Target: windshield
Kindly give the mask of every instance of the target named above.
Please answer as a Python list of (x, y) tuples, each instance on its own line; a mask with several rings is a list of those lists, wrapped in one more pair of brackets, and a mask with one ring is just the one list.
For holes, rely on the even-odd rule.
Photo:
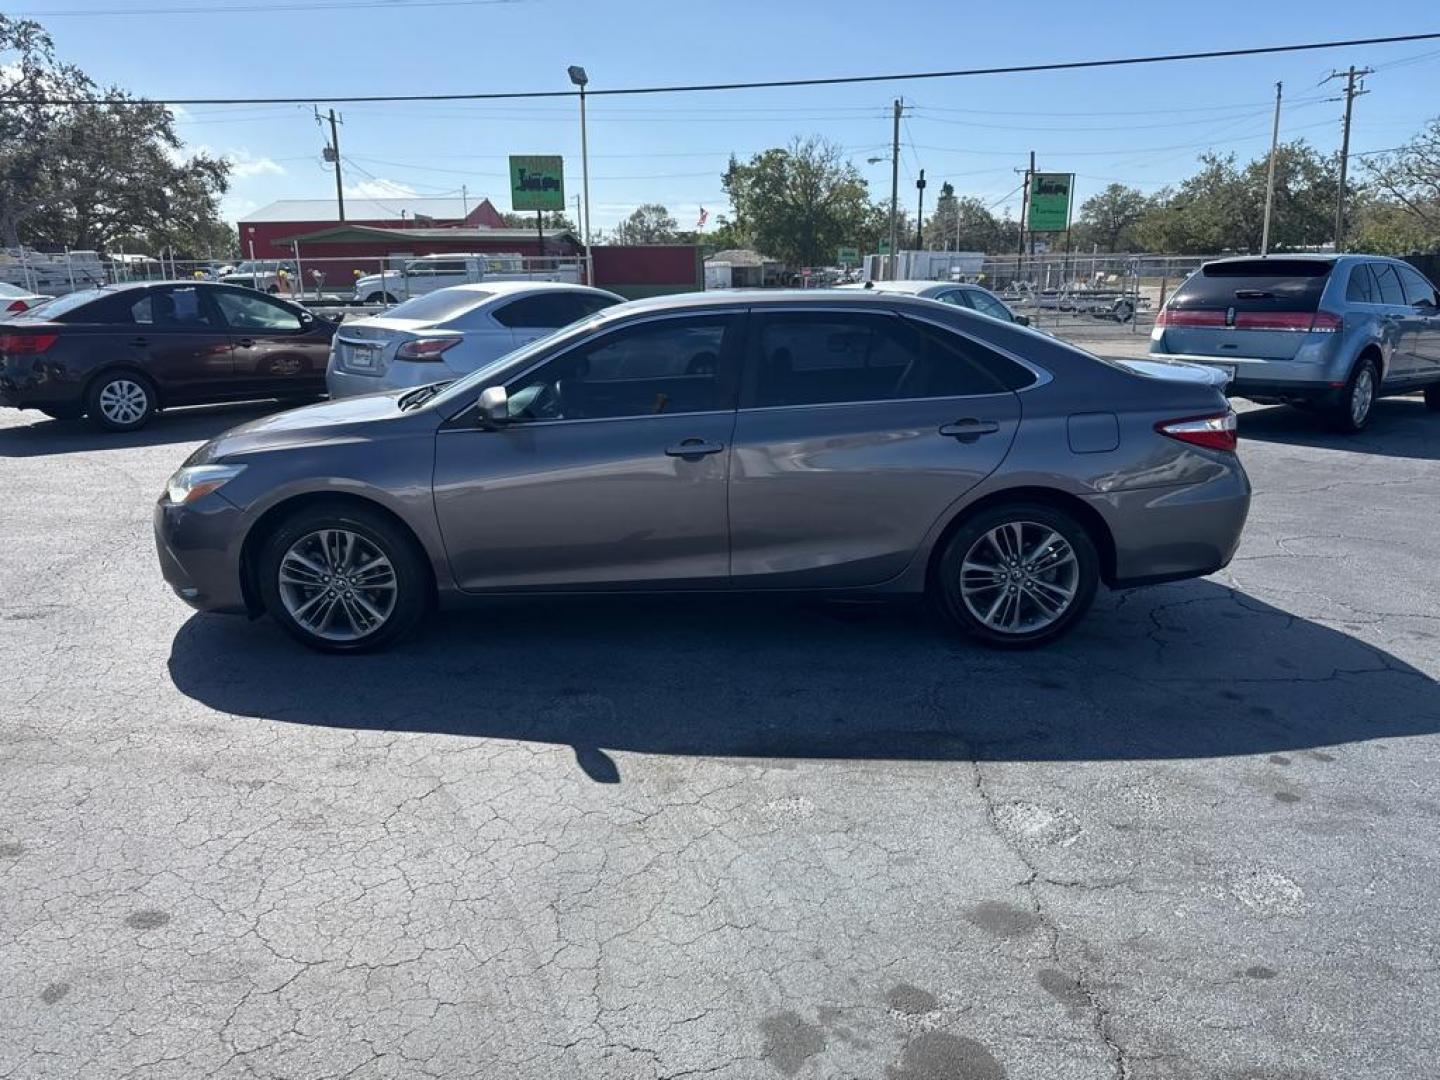
[(492, 384), (508, 368), (522, 368), (531, 360), (567, 338), (580, 338), (591, 332), (602, 319), (593, 318), (558, 329), (502, 356), (449, 385), (445, 390), (425, 403), (427, 408), (446, 408), (458, 402), (468, 402), (478, 396), (479, 391)]
[(404, 319), (428, 322), (444, 322), (463, 314), (478, 306), (493, 295), (489, 292), (466, 289), (443, 289), (435, 292), (410, 299), (388, 310), (385, 314), (386, 319)]

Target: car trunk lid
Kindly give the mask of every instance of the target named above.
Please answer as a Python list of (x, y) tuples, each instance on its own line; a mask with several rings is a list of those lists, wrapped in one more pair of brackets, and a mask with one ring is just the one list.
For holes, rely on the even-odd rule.
[(1192, 356), (1286, 360), (1294, 358), (1310, 333), (1327, 333), (1337, 328), (1339, 322), (1318, 307), (1334, 263), (1323, 259), (1287, 259), (1282, 257), (1232, 260), (1204, 265), (1175, 291), (1156, 321), (1162, 332), (1159, 352)]

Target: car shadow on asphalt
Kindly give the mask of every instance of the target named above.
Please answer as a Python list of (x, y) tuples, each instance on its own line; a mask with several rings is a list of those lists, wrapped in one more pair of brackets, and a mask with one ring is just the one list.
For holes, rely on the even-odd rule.
[(510, 602), (438, 618), (424, 634), (384, 654), (324, 657), (292, 644), (272, 623), (209, 615), (191, 617), (174, 638), (168, 669), (178, 690), (220, 712), (276, 722), (569, 745), (580, 768), (598, 782), (618, 782), (620, 769), (606, 751), (760, 759), (1068, 761), (1200, 758), (1310, 750), (1339, 744), (1440, 732), (1440, 685), (1423, 673), (1355, 638), (1206, 580), (1102, 596), (1088, 619), (1066, 640), (1036, 652), (997, 652), (956, 637), (916, 605), (836, 605), (785, 599), (663, 597)]
[(35, 411), (23, 415), (36, 418), (30, 423), (0, 428), (0, 457), (34, 457), (103, 450), (137, 448), (207, 440), (239, 424), (296, 406), (273, 401), (262, 401), (181, 408), (160, 412), (145, 427), (133, 432), (112, 432), (100, 430), (87, 420), (52, 420)]
[(1330, 430), (1320, 415), (1284, 405), (1249, 409), (1239, 415), (1239, 434), (1242, 441), (1249, 440), (1291, 444), (1387, 457), (1440, 461), (1440, 413), (1429, 410), (1418, 395), (1382, 399), (1374, 404), (1371, 421), (1364, 431), (1353, 436)]

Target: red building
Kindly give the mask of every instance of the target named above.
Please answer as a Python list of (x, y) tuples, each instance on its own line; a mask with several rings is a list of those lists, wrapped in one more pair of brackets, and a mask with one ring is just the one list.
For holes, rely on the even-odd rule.
[(385, 199), (346, 199), (345, 223), (340, 222), (336, 202), (332, 199), (281, 200), (251, 213), (238, 222), (241, 257), (245, 259), (293, 259), (292, 238), (342, 224), (366, 225), (401, 229), (447, 227), (504, 228), (504, 219), (487, 198), (474, 201), (457, 198), (434, 198), (388, 195)]

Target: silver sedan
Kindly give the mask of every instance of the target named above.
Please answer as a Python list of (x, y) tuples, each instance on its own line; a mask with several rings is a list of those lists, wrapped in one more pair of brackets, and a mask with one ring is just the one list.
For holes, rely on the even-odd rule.
[(424, 385), (462, 376), (533, 340), (623, 301), (622, 297), (603, 290), (556, 282), (507, 281), (457, 285), (410, 299), (379, 315), (344, 323), (335, 336), (327, 368), (327, 389), (332, 398)]

